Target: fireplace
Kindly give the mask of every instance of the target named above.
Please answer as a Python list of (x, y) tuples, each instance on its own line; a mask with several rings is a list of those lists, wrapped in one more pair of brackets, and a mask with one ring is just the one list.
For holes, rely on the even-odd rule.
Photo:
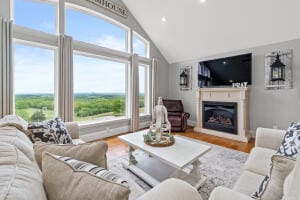
[(219, 131), (237, 135), (237, 103), (231, 102), (223, 102), (207, 101), (203, 101), (202, 107), (203, 105), (202, 114), (203, 118), (202, 119), (202, 123), (203, 128)]

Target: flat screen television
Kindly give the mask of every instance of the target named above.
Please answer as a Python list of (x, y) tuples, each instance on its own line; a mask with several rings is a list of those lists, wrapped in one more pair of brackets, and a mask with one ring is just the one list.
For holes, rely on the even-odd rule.
[(229, 57), (206, 61), (199, 62), (198, 69), (198, 87), (213, 87), (230, 86), (234, 83), (240, 83), (247, 82), (251, 86), (251, 78), (252, 58), (252, 54), (251, 53)]

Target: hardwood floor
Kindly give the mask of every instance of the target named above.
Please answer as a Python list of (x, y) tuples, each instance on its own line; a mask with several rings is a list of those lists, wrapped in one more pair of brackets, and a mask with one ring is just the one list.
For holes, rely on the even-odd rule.
[[(191, 138), (217, 145), (244, 152), (249, 153), (254, 146), (254, 140), (252, 139), (249, 143), (245, 143), (228, 139), (218, 137), (201, 133), (195, 132), (194, 132), (192, 128), (190, 128), (184, 133), (174, 133), (172, 134), (180, 135)], [(112, 159), (123, 155), (127, 153), (128, 146), (123, 142), (116, 136), (108, 138), (104, 139), (104, 141), (106, 141), (108, 145), (108, 159)]]

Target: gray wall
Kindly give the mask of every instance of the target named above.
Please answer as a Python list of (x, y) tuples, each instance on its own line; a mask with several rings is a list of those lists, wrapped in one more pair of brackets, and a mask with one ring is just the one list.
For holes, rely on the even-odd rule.
[[(255, 131), (257, 127), (267, 127), (271, 128), (276, 125), (279, 128), (286, 129), (290, 121), (300, 121), (300, 39), (248, 49), (222, 54), (212, 56), (189, 61), (171, 64), (169, 70), (169, 87), (168, 98), (182, 99), (187, 112), (191, 113), (191, 118), (189, 119), (196, 122), (196, 101), (197, 81), (197, 66), (199, 61), (229, 56), (251, 52), (253, 54), (252, 83), (250, 95), (250, 127), (251, 131)], [(264, 83), (264, 68), (265, 54), (274, 51), (281, 50), (285, 50), (287, 49), (293, 49), (293, 64), (292, 68), (293, 72), (293, 89), (279, 90), (265, 90)], [(193, 81), (193, 87), (192, 91), (180, 91), (179, 84), (179, 70), (181, 66), (193, 66)]]

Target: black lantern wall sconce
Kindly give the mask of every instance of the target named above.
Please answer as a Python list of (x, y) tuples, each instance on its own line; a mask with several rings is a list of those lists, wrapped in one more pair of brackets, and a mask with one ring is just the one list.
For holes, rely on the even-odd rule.
[(188, 85), (188, 74), (186, 69), (184, 69), (180, 75), (180, 86), (185, 87), (189, 86)]
[(275, 62), (270, 66), (271, 68), (271, 75), (270, 80), (273, 81), (285, 81), (285, 69), (286, 65), (282, 63), (282, 60), (281, 62), (279, 54), (277, 54)]

